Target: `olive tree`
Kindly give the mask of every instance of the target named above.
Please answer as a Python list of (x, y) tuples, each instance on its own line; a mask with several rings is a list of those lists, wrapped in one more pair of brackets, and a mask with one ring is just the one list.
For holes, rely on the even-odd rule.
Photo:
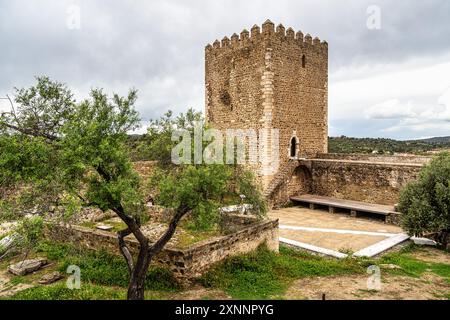
[(409, 183), (401, 192), (399, 204), (399, 209), (402, 213), (402, 224), (404, 228), (410, 235), (417, 236), (422, 236), (428, 234), (434, 234), (437, 242), (445, 246), (447, 245), (450, 228), (450, 153), (444, 152), (435, 157), (428, 165), (423, 168), (417, 181)]
[[(163, 175), (157, 173), (154, 185), (159, 203), (170, 207), (174, 211), (166, 231), (152, 244), (140, 228), (147, 217), (142, 192), (142, 182), (139, 176), (133, 169), (126, 143), (128, 133), (139, 126), (140, 118), (134, 107), (137, 97), (137, 90), (130, 90), (125, 98), (115, 94), (110, 98), (100, 89), (92, 89), (89, 98), (77, 103), (67, 85), (39, 76), (35, 85), (27, 89), (16, 89), (15, 104), (11, 103), (11, 110), (0, 115), (0, 208), (3, 218), (19, 218), (27, 214), (43, 215), (61, 208), (64, 214), (68, 214), (80, 206), (93, 206), (105, 211), (112, 211), (126, 224), (126, 228), (118, 232), (118, 246), (127, 263), (130, 276), (128, 299), (143, 299), (145, 278), (153, 257), (161, 251), (174, 234), (181, 219), (191, 211), (201, 215), (213, 212), (227, 193), (239, 191), (231, 180), (236, 176), (234, 169), (221, 165), (198, 165), (180, 166)], [(157, 122), (160, 148), (167, 151), (172, 147), (167, 137), (175, 124), (164, 118)], [(249, 178), (241, 178), (239, 183), (243, 189), (252, 190), (254, 202), (261, 202), (260, 209), (264, 207), (262, 200)], [(132, 234), (139, 243), (139, 252), (133, 256), (124, 238)], [(161, 149), (153, 148), (152, 152)], [(184, 124), (179, 122), (178, 127)]]

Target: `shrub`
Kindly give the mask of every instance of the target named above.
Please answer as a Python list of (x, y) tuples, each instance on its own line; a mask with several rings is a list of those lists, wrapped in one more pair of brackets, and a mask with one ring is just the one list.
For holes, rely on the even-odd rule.
[(429, 165), (425, 166), (421, 173), (418, 180), (407, 185), (401, 192), (399, 204), (399, 210), (403, 213), (402, 218), (402, 226), (410, 235), (417, 236), (422, 236), (426, 234), (434, 234), (437, 242), (445, 246), (448, 244), (448, 238), (450, 227), (450, 152), (443, 152), (434, 158)]

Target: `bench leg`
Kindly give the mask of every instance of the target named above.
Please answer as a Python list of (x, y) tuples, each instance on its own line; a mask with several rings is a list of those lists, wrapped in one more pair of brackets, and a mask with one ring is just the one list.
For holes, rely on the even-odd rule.
[(309, 207), (311, 210), (315, 210), (316, 207), (315, 204), (311, 203), (310, 202)]
[(357, 211), (353, 210), (351, 210), (350, 213), (351, 217), (357, 217)]
[(334, 214), (335, 212), (335, 207), (329, 206), (329, 212), (330, 214)]

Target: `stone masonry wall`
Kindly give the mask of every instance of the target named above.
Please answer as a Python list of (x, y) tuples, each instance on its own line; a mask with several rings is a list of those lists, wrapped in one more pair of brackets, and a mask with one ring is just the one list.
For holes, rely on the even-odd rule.
[[(295, 137), (297, 141), (297, 157), (311, 157), (327, 151), (328, 132), (327, 123), (328, 47), (326, 42), (321, 43), (318, 38), (313, 39), (309, 34), (304, 37), (301, 32), (297, 33), (297, 38), (294, 38), (294, 31), (290, 28), (285, 32), (284, 27), (280, 25), (277, 29), (275, 39), (271, 41), (270, 46), (272, 50), (272, 59), (274, 74), (274, 94), (275, 102), (272, 127), (280, 129), (280, 149), (281, 163), (286, 163), (290, 158), (290, 146), (291, 138)], [(303, 56), (305, 60), (305, 66), (302, 61)]]
[[(199, 276), (204, 272), (213, 264), (218, 262), (230, 256), (249, 252), (256, 249), (261, 244), (266, 243), (270, 250), (278, 251), (279, 246), (278, 237), (278, 220), (265, 220), (249, 224), (245, 224), (241, 229), (228, 235), (217, 237), (200, 242), (186, 249), (166, 248), (156, 256), (155, 261), (158, 265), (167, 267), (173, 272), (175, 276), (182, 280), (188, 280)], [(77, 246), (89, 249), (96, 250), (104, 249), (119, 255), (118, 241), (115, 233), (89, 229), (84, 227), (71, 225), (53, 225), (45, 231), (48, 238), (54, 241), (65, 242), (70, 242)], [(127, 238), (126, 241), (132, 253), (137, 254), (139, 246), (138, 240), (132, 238)]]
[(383, 155), (357, 154), (351, 154), (329, 153), (320, 154), (316, 157), (319, 159), (324, 159), (337, 160), (341, 161), (343, 160), (362, 161), (366, 161), (378, 163), (386, 163), (409, 164), (425, 164), (429, 163), (433, 158), (429, 156), (405, 155), (393, 155), (391, 156), (387, 155)]
[(297, 168), (285, 176), (283, 181), (279, 186), (269, 197), (271, 207), (281, 206), (289, 202), (290, 197), (307, 193), (343, 199), (390, 205), (397, 204), (401, 189), (408, 183), (418, 179), (421, 169), (431, 159), (426, 157), (410, 157), (402, 159), (388, 156), (372, 156), (356, 155), (342, 159), (333, 155), (324, 155), (323, 159), (298, 160)]
[[(309, 34), (305, 36), (300, 32), (295, 33), (290, 27), (287, 31), (281, 24), (276, 29), (272, 22), (266, 21), (261, 28), (255, 25), (250, 32), (244, 30), (240, 35), (234, 34), (230, 39), (226, 37), (220, 42), (216, 40), (213, 45), (205, 46), (205, 83), (206, 89), (205, 112), (208, 123), (218, 129), (253, 129), (257, 131), (261, 129), (279, 129), (279, 146), (270, 138), (259, 142), (259, 146), (266, 142), (265, 156), (269, 155), (277, 149), (280, 156), (279, 171), (290, 160), (289, 148), (292, 138), (297, 139), (296, 156), (310, 156), (327, 151), (327, 99), (328, 65), (328, 45), (317, 38), (313, 39)], [(260, 163), (248, 167), (253, 170), (265, 189), (278, 173), (270, 170), (274, 162)], [(255, 145), (251, 145), (249, 153), (255, 153)]]
[(314, 194), (350, 200), (363, 201), (363, 202), (393, 205), (397, 203), (401, 189), (408, 183), (418, 178), (422, 166), (415, 164), (400, 164), (358, 163), (342, 161), (327, 161), (313, 160), (311, 165), (312, 179), (312, 193)]

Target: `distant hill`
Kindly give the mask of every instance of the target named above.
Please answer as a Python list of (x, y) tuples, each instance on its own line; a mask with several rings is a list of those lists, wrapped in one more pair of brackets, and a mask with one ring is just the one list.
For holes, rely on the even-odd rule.
[(354, 138), (343, 136), (339, 137), (329, 137), (329, 141), (328, 152), (333, 153), (371, 153), (388, 154), (401, 153), (424, 154), (431, 151), (443, 149), (450, 149), (450, 137), (439, 137), (417, 140), (401, 141), (383, 138)]
[[(392, 139), (380, 138), (356, 138), (342, 136), (338, 137), (329, 137), (328, 142), (328, 153), (358, 153), (369, 154), (373, 153), (382, 154), (406, 153), (415, 154), (425, 154), (445, 149), (450, 150), (450, 136), (442, 137), (436, 137), (424, 139), (401, 141)], [(147, 155), (145, 149), (146, 144), (145, 139), (146, 135), (133, 134), (129, 135), (127, 143), (130, 149), (131, 157), (135, 160), (147, 160)]]
[(450, 136), (446, 136), (444, 137), (436, 137), (424, 139), (416, 140), (418, 141), (422, 141), (427, 143), (436, 144), (446, 144), (450, 143)]

